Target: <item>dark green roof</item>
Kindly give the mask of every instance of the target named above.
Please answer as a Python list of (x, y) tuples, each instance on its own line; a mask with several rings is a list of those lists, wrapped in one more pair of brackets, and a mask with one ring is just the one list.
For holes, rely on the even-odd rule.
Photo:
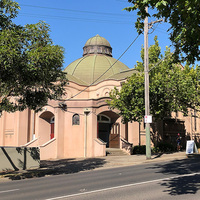
[(108, 79), (113, 76), (113, 75), (118, 74), (123, 71), (125, 71), (129, 69), (127, 66), (120, 61), (118, 61), (114, 58), (109, 56), (98, 54), (95, 54), (86, 56), (83, 57), (78, 59), (73, 62), (67, 67), (66, 67), (64, 71), (68, 73), (70, 75), (75, 77), (75, 78), (80, 80), (84, 82), (88, 85), (92, 84), (93, 83), (97, 83), (104, 80)]
[(114, 76), (109, 77), (109, 79), (117, 80), (121, 80), (125, 79), (129, 77), (134, 73), (136, 73), (138, 72), (134, 69), (129, 69), (124, 71), (123, 71), (117, 74), (112, 75)]
[(65, 68), (64, 72), (67, 72), (68, 76), (67, 74), (68, 79), (81, 85), (89, 85), (96, 84), (99, 82), (110, 79), (117, 80), (119, 80), (127, 78), (133, 72), (127, 66), (120, 61), (112, 57), (112, 49), (109, 42), (104, 38), (98, 35), (97, 35), (87, 40), (83, 49), (84, 52), (82, 57), (76, 60), (69, 65)]

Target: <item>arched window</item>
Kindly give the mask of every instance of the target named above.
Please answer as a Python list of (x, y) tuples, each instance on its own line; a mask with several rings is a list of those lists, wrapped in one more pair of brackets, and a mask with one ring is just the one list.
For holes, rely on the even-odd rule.
[(50, 122), (51, 124), (54, 123), (55, 119), (54, 117), (55, 116), (51, 117)]
[(98, 122), (111, 123), (111, 119), (105, 115), (100, 114), (97, 116), (97, 120)]
[(80, 116), (78, 114), (74, 114), (72, 118), (72, 125), (79, 125), (80, 123)]
[(97, 53), (102, 53), (102, 49), (99, 47), (97, 47)]

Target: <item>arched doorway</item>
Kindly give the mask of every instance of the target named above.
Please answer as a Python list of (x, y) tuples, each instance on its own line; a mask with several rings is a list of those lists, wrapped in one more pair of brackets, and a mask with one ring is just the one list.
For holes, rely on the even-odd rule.
[(49, 111), (46, 111), (42, 113), (39, 118), (39, 134), (41, 143), (44, 143), (48, 141), (53, 138), (54, 138), (55, 135), (54, 134), (55, 125), (54, 121), (55, 123), (55, 118), (53, 113)]
[(116, 121), (115, 117), (113, 120), (114, 122), (112, 122), (112, 118), (107, 116), (108, 115), (100, 114), (97, 117), (97, 128), (98, 126), (97, 134), (98, 138), (99, 138), (105, 142), (106, 142), (106, 147), (113, 148), (119, 148), (120, 144), (119, 140), (120, 138), (120, 124), (115, 122)]

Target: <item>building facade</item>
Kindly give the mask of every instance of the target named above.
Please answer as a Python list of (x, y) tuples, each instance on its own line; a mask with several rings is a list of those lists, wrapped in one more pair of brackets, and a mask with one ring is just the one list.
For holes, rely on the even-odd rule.
[[(109, 42), (103, 37), (96, 35), (88, 40), (83, 47), (83, 56), (70, 64), (64, 71), (67, 73), (68, 83), (65, 88), (66, 92), (65, 96), (60, 101), (49, 101), (42, 111), (37, 113), (31, 110), (26, 110), (22, 112), (8, 113), (4, 112), (0, 119), (0, 146), (17, 146), (40, 147), (41, 159), (55, 159), (66, 158), (106, 156), (106, 148), (119, 148), (129, 153), (132, 145), (140, 145), (145, 144), (146, 140), (144, 128), (144, 124), (135, 122), (124, 124), (121, 123), (121, 118), (116, 110), (111, 110), (106, 101), (109, 100), (109, 92), (115, 87), (120, 88), (122, 83), (133, 73), (135, 73), (135, 69), (130, 69), (121, 62), (112, 57), (112, 48)], [(174, 141), (178, 131), (185, 138), (194, 138), (199, 136), (198, 132), (200, 129), (198, 116), (192, 110), (193, 114), (187, 117), (183, 117), (180, 113), (172, 114), (172, 118), (166, 119), (157, 123), (152, 125), (151, 133), (152, 145), (162, 139), (170, 142)]]

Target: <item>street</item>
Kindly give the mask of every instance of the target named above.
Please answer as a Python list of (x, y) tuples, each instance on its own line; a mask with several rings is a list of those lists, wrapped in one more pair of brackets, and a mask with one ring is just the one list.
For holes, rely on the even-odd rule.
[(71, 174), (56, 175), (47, 177), (22, 180), (18, 181), (0, 182), (0, 194), (1, 200), (25, 199), (34, 200), (45, 200), (68, 199), (109, 199), (116, 200), (121, 199), (125, 200), (132, 199), (142, 200), (151, 199), (188, 199), (192, 200), (199, 199), (200, 191), (200, 171), (199, 167), (200, 163), (199, 159), (190, 159), (176, 160), (167, 162), (153, 163), (132, 166), (82, 172)]

